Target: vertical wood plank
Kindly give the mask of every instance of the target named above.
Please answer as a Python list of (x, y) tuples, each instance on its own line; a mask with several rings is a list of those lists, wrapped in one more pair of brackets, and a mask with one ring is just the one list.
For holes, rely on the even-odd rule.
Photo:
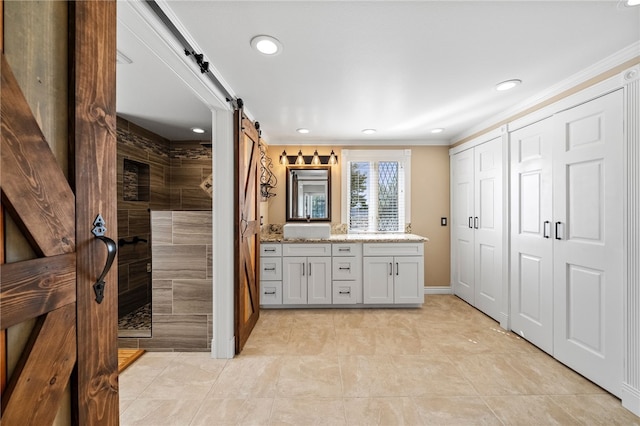
[[(7, 330), (0, 330), (0, 395), (5, 389), (6, 385), (7, 363), (6, 331)], [(5, 255), (4, 251), (5, 243), (5, 236), (4, 231), (5, 227), (4, 214), (4, 208), (0, 203), (0, 264), (5, 263)], [(4, 0), (0, 0), (0, 51), (4, 52)]]
[(117, 242), (116, 183), (116, 84), (116, 1), (70, 2), (70, 57), (72, 73), (70, 85), (70, 98), (75, 104), (70, 103), (70, 144), (74, 166), (76, 202), (77, 282), (77, 317), (78, 353), (76, 386), (73, 399), (77, 425), (117, 425), (119, 421), (117, 339), (117, 261), (105, 278), (104, 300), (98, 305), (92, 286), (104, 267), (107, 255), (105, 245), (91, 234), (95, 217), (100, 213), (106, 222), (106, 235)]

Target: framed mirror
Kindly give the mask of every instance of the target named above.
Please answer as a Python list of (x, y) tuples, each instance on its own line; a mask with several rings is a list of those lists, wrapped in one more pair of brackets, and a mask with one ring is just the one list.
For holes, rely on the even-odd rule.
[(286, 177), (286, 221), (331, 221), (331, 166), (287, 166)]

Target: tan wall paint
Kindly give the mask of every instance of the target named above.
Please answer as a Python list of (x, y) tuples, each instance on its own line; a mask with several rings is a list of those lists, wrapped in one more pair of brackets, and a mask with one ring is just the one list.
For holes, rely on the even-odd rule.
[[(337, 147), (333, 147), (318, 147), (319, 155), (328, 155), (332, 149), (338, 156), (339, 165), (332, 167), (331, 178), (331, 205), (332, 223), (341, 223), (341, 169), (342, 149), (411, 149), (412, 155), (411, 174), (411, 217), (412, 233), (428, 237), (430, 241), (425, 244), (425, 286), (450, 286), (450, 237), (449, 226), (444, 227), (440, 226), (440, 217), (449, 218), (450, 205), (449, 192), (449, 146), (404, 146), (382, 147), (378, 146), (366, 147)], [(285, 198), (286, 190), (285, 166), (277, 164), (283, 150), (288, 150), (287, 154), (292, 155), (297, 153), (299, 147), (274, 145), (268, 147), (268, 156), (275, 162), (273, 171), (279, 181), (274, 192), (278, 195), (268, 200), (268, 223), (280, 224), (285, 223), (286, 202)], [(306, 155), (311, 155), (315, 147), (308, 147), (302, 151)]]
[[(60, 1), (4, 1), (3, 12), (4, 51), (30, 107), (64, 174), (68, 176), (68, 124), (67, 95), (68, 87), (67, 64), (67, 43), (68, 39), (67, 26), (67, 3)], [(17, 226), (7, 214), (6, 219), (6, 261), (13, 262), (34, 258), (35, 254)], [(7, 329), (7, 360), (9, 376), (13, 370), (31, 333), (35, 320), (31, 320)], [(70, 390), (68, 387), (53, 425), (71, 425)]]

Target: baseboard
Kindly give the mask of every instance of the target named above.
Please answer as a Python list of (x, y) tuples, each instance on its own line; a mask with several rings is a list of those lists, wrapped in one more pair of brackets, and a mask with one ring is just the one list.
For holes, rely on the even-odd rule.
[(629, 384), (623, 382), (622, 387), (622, 396), (621, 400), (622, 402), (622, 406), (624, 407), (636, 415), (640, 417), (640, 390), (632, 388)]
[(434, 295), (441, 294), (453, 294), (453, 290), (451, 286), (432, 286), (426, 287), (425, 285), (424, 290), (424, 294)]

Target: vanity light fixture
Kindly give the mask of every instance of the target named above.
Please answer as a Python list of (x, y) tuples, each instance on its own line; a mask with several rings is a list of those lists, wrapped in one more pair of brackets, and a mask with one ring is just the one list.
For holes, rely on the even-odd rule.
[(495, 88), (498, 91), (504, 91), (509, 90), (513, 88), (522, 83), (522, 81), (518, 79), (511, 79), (497, 84)]
[(444, 128), (435, 128), (431, 130), (431, 134), (432, 133), (434, 134), (441, 133), (444, 131)]
[(192, 131), (193, 132), (199, 134), (204, 134), (205, 132), (205, 130), (201, 128), (195, 127), (191, 129)]
[(311, 163), (313, 165), (320, 165), (321, 163), (317, 149), (316, 151), (315, 149)]
[(300, 149), (297, 155), (287, 155), (286, 151), (283, 151), (279, 159), (279, 163), (282, 165), (287, 165), (291, 164), (300, 165), (334, 165), (338, 164), (338, 158), (334, 151), (331, 151), (330, 155), (319, 155), (316, 148), (313, 155), (304, 155)]
[(336, 165), (337, 163), (337, 158), (333, 150), (332, 149), (328, 160), (328, 164), (331, 165)]
[(252, 38), (250, 42), (251, 46), (256, 50), (261, 53), (265, 55), (271, 56), (279, 54), (282, 50), (282, 45), (279, 40), (271, 36), (265, 35), (259, 35)]
[(368, 129), (364, 129), (363, 128), (362, 133), (369, 135), (374, 134), (378, 131), (375, 129), (369, 128)]

